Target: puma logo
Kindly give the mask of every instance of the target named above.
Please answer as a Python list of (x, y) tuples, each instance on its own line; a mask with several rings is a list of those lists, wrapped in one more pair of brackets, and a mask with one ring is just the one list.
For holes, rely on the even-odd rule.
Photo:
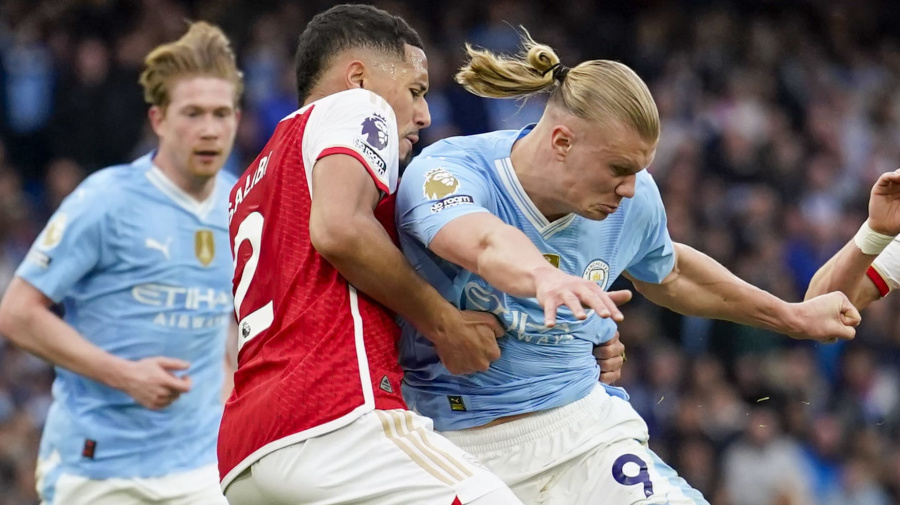
[(150, 249), (158, 250), (165, 256), (166, 260), (170, 260), (169, 250), (169, 246), (172, 239), (171, 237), (168, 237), (164, 245), (152, 238), (147, 238), (145, 242), (145, 246)]

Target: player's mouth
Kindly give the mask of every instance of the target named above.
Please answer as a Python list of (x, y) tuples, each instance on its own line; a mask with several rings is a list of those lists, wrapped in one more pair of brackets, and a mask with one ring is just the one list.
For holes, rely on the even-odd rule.
[(220, 155), (222, 151), (214, 150), (195, 150), (193, 154), (201, 160), (201, 161), (209, 163), (215, 161)]
[(614, 213), (618, 208), (618, 205), (613, 206), (611, 205), (604, 204), (600, 204), (598, 205), (601, 211), (605, 213), (610, 214)]
[(414, 145), (414, 144), (418, 142), (419, 138), (420, 137), (416, 134), (410, 134), (405, 137), (406, 139), (410, 141), (410, 143)]

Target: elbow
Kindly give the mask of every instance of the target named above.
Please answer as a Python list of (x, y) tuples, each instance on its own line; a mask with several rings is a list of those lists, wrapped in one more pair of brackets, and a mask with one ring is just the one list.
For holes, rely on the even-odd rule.
[(821, 269), (813, 277), (810, 282), (804, 297), (804, 301), (812, 299), (829, 291), (828, 289), (826, 276), (824, 274)]

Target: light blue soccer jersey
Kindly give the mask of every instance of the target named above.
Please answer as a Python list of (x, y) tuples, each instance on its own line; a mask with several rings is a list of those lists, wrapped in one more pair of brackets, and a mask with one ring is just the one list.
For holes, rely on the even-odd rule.
[(585, 321), (576, 320), (568, 309), (561, 306), (556, 327), (546, 328), (543, 324), (543, 311), (535, 299), (514, 298), (494, 288), (478, 276), (436, 256), (426, 248), (440, 229), (453, 219), (474, 212), (489, 212), (523, 231), (552, 264), (570, 274), (593, 280), (606, 290), (624, 270), (641, 281), (659, 283), (674, 268), (674, 249), (667, 231), (665, 211), (656, 184), (646, 170), (637, 175), (635, 198), (623, 200), (618, 210), (601, 222), (570, 215), (551, 223), (537, 210), (519, 183), (509, 158), (513, 142), (530, 131), (531, 126), (519, 131), (501, 131), (480, 135), (442, 140), (425, 149), (408, 167), (399, 186), (396, 211), (402, 249), (416, 270), (446, 298), (461, 309), (488, 311), (497, 315), (508, 331), (498, 342), (502, 356), (485, 372), (459, 376), (451, 375), (439, 361), (431, 343), (404, 322), (399, 356), (405, 371), (403, 394), (410, 407), (434, 420), (437, 430), (456, 430), (482, 425), (500, 417), (563, 406), (587, 395), (596, 386), (600, 372), (592, 353), (593, 346), (613, 338), (616, 327), (614, 321), (598, 317), (591, 311)]
[(63, 202), (35, 243), (16, 273), (53, 300), (64, 304), (65, 320), (85, 338), (110, 353), (133, 361), (158, 355), (189, 361), (192, 389), (166, 408), (155, 412), (141, 406), (123, 392), (57, 367), (51, 406), (41, 443), (40, 458), (53, 468), (40, 484), (50, 494), (60, 472), (97, 479), (159, 476), (212, 464), (216, 462), (216, 436), (222, 408), (220, 401), (226, 333), (234, 310), (231, 292), (232, 260), (228, 240), (228, 194), (235, 181), (230, 175), (219, 174), (213, 195), (202, 204), (182, 192), (152, 163), (150, 154), (130, 164), (108, 168), (91, 175)]

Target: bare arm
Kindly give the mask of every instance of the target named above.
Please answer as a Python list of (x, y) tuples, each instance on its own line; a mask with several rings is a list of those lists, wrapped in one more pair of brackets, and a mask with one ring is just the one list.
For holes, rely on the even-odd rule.
[(550, 265), (535, 246), (522, 231), (503, 222), (497, 217), (486, 212), (462, 215), (443, 226), (428, 246), (432, 251), (443, 258), (479, 275), (496, 288), (516, 297), (536, 297), (545, 310), (545, 324), (550, 326), (554, 323), (557, 307), (566, 304), (577, 318), (583, 319), (586, 315), (582, 305), (593, 308), (599, 316), (621, 321), (623, 316), (616, 306), (631, 299), (630, 291), (604, 292), (596, 283), (566, 274)]
[(191, 383), (188, 377), (178, 378), (169, 371), (188, 369), (188, 363), (173, 358), (157, 357), (134, 362), (112, 355), (91, 343), (49, 309), (53, 302), (32, 285), (17, 276), (9, 286), (0, 304), (0, 332), (16, 345), (56, 365), (127, 393), (147, 408), (163, 408), (176, 399), (179, 394), (189, 390)]
[(363, 166), (354, 157), (338, 154), (319, 159), (313, 171), (313, 197), (310, 221), (310, 235), (313, 247), (355, 287), (402, 316), (433, 342), (443, 363), (453, 373), (463, 373), (487, 369), (490, 363), (500, 357), (495, 338), (503, 334), (503, 329), (491, 314), (477, 319), (463, 315), (417, 274), (372, 213), (380, 197), (377, 188)]
[[(867, 277), (866, 272), (871, 264), (878, 258), (885, 270), (900, 270), (900, 266), (896, 260), (899, 256), (900, 245), (893, 241), (883, 250), (885, 237), (896, 237), (900, 231), (900, 170), (882, 174), (871, 189), (868, 207), (869, 217), (859, 235), (850, 241), (834, 256), (816, 272), (805, 295), (807, 299), (818, 294), (830, 291), (843, 291), (860, 310), (881, 297), (881, 293), (873, 281)], [(872, 251), (868, 250), (873, 247), (866, 239), (866, 228), (875, 234), (881, 234), (880, 245)], [(861, 247), (865, 247), (870, 254), (864, 253)]]
[(880, 298), (880, 292), (872, 280), (867, 277), (866, 272), (876, 256), (864, 254), (851, 239), (842, 249), (817, 271), (811, 281), (805, 296), (807, 300), (819, 295), (834, 291), (842, 291), (860, 311), (876, 300)]
[(657, 304), (683, 314), (731, 321), (763, 328), (786, 334), (794, 338), (808, 338), (830, 342), (834, 338), (851, 339), (855, 333), (853, 326), (858, 325), (859, 315), (846, 298), (838, 293), (833, 293), (802, 304), (790, 304), (739, 279), (720, 264), (708, 256), (686, 245), (675, 243), (676, 261), (674, 270), (659, 284), (646, 283), (632, 278), (637, 290)]

